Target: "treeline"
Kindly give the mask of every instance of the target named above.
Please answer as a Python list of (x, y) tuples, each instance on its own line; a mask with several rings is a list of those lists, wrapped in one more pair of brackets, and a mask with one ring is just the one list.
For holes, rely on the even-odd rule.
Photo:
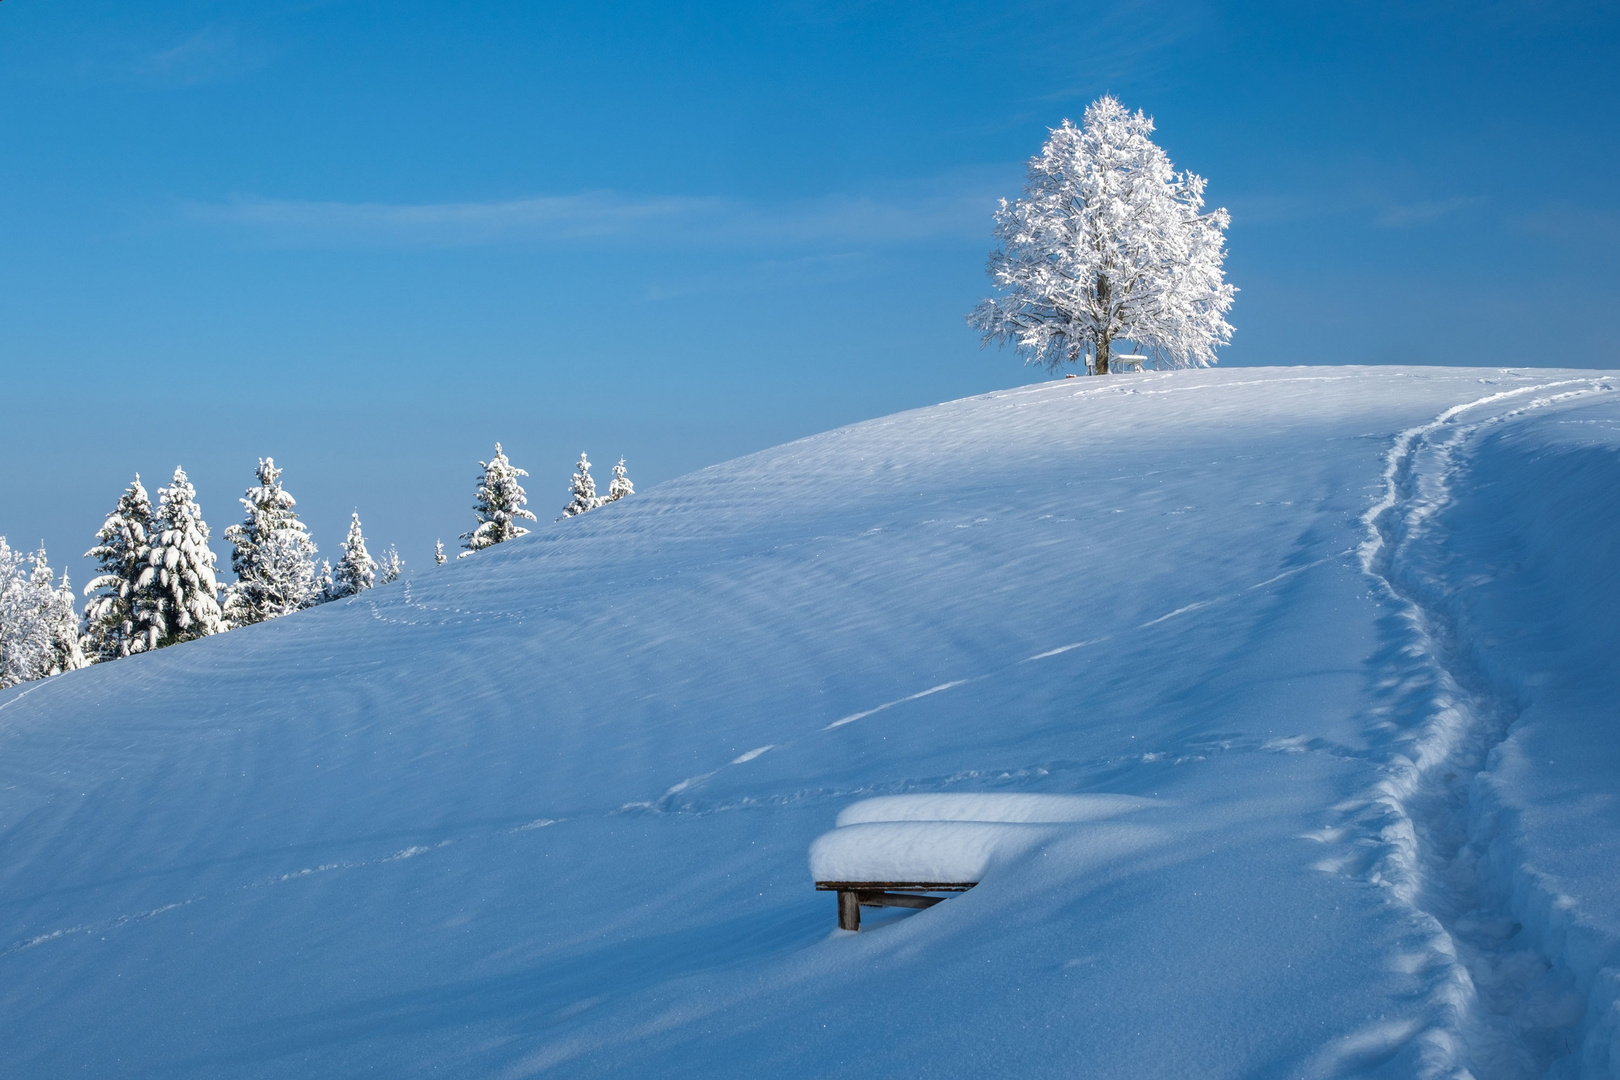
[[(272, 619), (394, 581), (403, 573), (403, 562), (393, 545), (378, 559), (369, 553), (358, 514), (354, 512), (337, 566), (321, 559), (272, 458), (259, 459), (255, 484), (240, 500), (246, 516), (222, 532), (231, 547), (232, 582), (220, 584), (209, 529), (184, 469), (178, 468), (153, 505), (137, 474), (103, 524), (86, 556), (97, 561), (98, 574), (85, 588), (86, 602), (82, 615), (77, 611), (65, 569), (58, 583), (43, 546), (31, 555), (13, 551), (0, 536), (0, 688)], [(529, 532), (518, 523), (536, 520), (518, 478), (529, 475), (511, 464), (497, 442), (495, 457), (482, 463), (474, 501), (475, 526), (461, 537), (464, 556)], [(587, 457), (582, 453), (560, 519), (579, 515), (635, 492), (621, 457), (606, 496), (597, 496)], [(436, 543), (435, 563), (446, 562), (442, 541)]]

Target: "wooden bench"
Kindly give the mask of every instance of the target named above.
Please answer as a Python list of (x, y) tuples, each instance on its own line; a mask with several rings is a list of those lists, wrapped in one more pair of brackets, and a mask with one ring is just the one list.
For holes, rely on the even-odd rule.
[(834, 829), (818, 837), (809, 848), (810, 877), (817, 890), (838, 893), (838, 927), (851, 931), (860, 929), (860, 906), (926, 909), (948, 898), (930, 893), (962, 893), (979, 885), (993, 862), (1031, 851), (1080, 823), (1101, 820), (1154, 804), (1152, 800), (1116, 794), (1053, 795), (1010, 793), (920, 793), (871, 797), (846, 807), (838, 814)]
[(836, 891), (838, 895), (838, 926), (842, 930), (858, 931), (860, 927), (860, 906), (925, 909), (942, 902), (946, 897), (919, 895), (934, 892), (964, 892), (974, 887), (978, 882), (955, 882), (951, 883), (866, 881), (861, 882), (816, 881), (815, 888), (822, 891)]

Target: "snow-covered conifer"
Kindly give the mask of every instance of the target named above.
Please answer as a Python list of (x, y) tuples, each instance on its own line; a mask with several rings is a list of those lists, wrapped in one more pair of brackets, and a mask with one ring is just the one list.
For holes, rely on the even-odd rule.
[[(60, 587), (56, 586), (43, 546), (30, 558), (11, 550), (4, 537), (0, 537), (0, 688), (80, 668), (88, 664), (79, 645), (79, 626), (67, 577), (64, 573)], [(24, 572), (23, 563), (32, 562), (31, 570)]]
[(334, 579), (333, 568), (328, 560), (323, 559), (315, 576), (315, 586), (317, 594), (316, 603), (324, 603), (334, 598)]
[(497, 442), (495, 456), (488, 462), (480, 462), (482, 471), (476, 493), (474, 510), (479, 524), (463, 537), (466, 550), (462, 556), (525, 534), (529, 531), (516, 523), (520, 520), (535, 521), (535, 515), (526, 509), (526, 494), (517, 479), (528, 475), (526, 471), (513, 467)]
[(295, 510), (296, 502), (280, 483), (281, 472), (270, 458), (260, 459), (256, 473), (259, 485), (248, 488), (241, 502), (247, 514), (243, 522), (225, 528), (223, 536), (233, 544), (232, 567), (238, 578), (227, 590), (224, 614), (232, 625), (242, 626), (274, 618), (316, 603), (319, 597), (315, 577), (315, 558), (317, 549)]
[(386, 585), (400, 578), (403, 570), (403, 562), (395, 546), (391, 544), (389, 548), (377, 562), (377, 586)]
[(607, 496), (601, 501), (605, 503), (615, 501), (625, 496), (634, 494), (633, 484), (628, 478), (625, 464), (625, 460), (622, 456), (613, 470), (613, 478), (610, 483)]
[(44, 650), (35, 594), (30, 576), (23, 568), (26, 557), (10, 548), (4, 537), (0, 537), (0, 690), (38, 677)]
[(1225, 209), (1203, 214), (1205, 179), (1188, 172), (1176, 173), (1165, 152), (1149, 139), (1155, 125), (1141, 112), (1130, 113), (1115, 97), (1104, 96), (1086, 108), (1081, 128), (1065, 119), (1029, 164), (1024, 196), (1011, 204), (1004, 200), (994, 218), (1001, 247), (990, 255), (988, 271), (1003, 296), (986, 299), (967, 317), (985, 342), (1014, 343), (1034, 363), (1056, 370), (1065, 362), (1084, 363), (1095, 374), (1107, 374), (1115, 340), (1131, 341), (1160, 367), (1207, 366), (1215, 362), (1214, 349), (1229, 342), (1233, 329), (1224, 319), (1237, 289), (1223, 280)]
[(221, 632), (227, 627), (219, 606), (215, 555), (208, 546), (209, 531), (183, 468), (177, 467), (170, 485), (159, 489), (159, 502), (149, 540), (147, 563), (137, 583), (134, 617), (137, 634), (144, 639), (144, 648), (157, 648)]
[(83, 647), (93, 662), (130, 655), (141, 647), (133, 619), (136, 586), (147, 559), (147, 547), (152, 515), (151, 502), (137, 474), (97, 533), (98, 544), (85, 553), (85, 557), (96, 559), (100, 573), (84, 588), (87, 598), (83, 619)]
[(42, 677), (82, 668), (90, 664), (81, 647), (78, 613), (74, 609), (74, 598), (65, 568), (58, 588), (54, 584), (43, 544), (35, 555), (31, 578), (36, 594), (45, 642)]
[(358, 512), (351, 514), (351, 524), (345, 541), (340, 545), (344, 553), (342, 558), (332, 572), (333, 581), (329, 593), (330, 598), (335, 599), (352, 596), (371, 588), (376, 584), (377, 564), (367, 551)]
[(436, 544), (435, 561), (436, 565), (443, 565), (446, 561), (442, 540), (436, 540)]
[(569, 488), (570, 500), (563, 509), (561, 517), (565, 518), (583, 514), (602, 505), (602, 500), (596, 496), (594, 481), (590, 474), (590, 464), (585, 453), (582, 452)]

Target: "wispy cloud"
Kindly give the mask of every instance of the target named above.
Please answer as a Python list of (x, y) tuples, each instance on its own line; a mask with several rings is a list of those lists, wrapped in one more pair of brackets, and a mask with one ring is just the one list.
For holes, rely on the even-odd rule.
[(821, 246), (830, 245), (884, 246), (950, 238), (988, 240), (995, 198), (1017, 180), (1011, 171), (1012, 182), (995, 183), (986, 175), (957, 176), (877, 195), (836, 195), (793, 201), (773, 202), (702, 196), (640, 196), (604, 191), (492, 201), (395, 203), (282, 200), (245, 195), (217, 202), (187, 204), (182, 212), (192, 222), (241, 234), (254, 241), (277, 247), (363, 247), (442, 248), (508, 244), (563, 248), (604, 245), (667, 248)]
[(212, 82), (259, 68), (270, 59), (273, 50), (262, 42), (246, 36), (238, 28), (214, 25), (203, 28), (175, 43), (137, 53), (124, 65), (129, 72), (139, 78), (177, 86), (189, 86)]
[(1374, 221), (1379, 227), (1398, 228), (1426, 223), (1465, 209), (1483, 204), (1487, 200), (1482, 196), (1460, 196), (1439, 200), (1422, 201), (1408, 204), (1387, 206), (1381, 210)]

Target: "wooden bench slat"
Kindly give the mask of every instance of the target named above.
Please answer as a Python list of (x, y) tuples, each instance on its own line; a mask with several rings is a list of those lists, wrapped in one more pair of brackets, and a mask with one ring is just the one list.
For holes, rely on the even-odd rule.
[(826, 891), (865, 890), (892, 890), (925, 892), (946, 891), (965, 891), (976, 886), (978, 882), (905, 882), (883, 881), (817, 881), (815, 885), (816, 889)]
[(839, 928), (857, 932), (860, 927), (860, 906), (926, 909), (944, 901), (946, 897), (912, 895), (929, 892), (964, 892), (976, 886), (977, 882), (847, 882), (819, 881), (815, 883), (817, 890), (837, 892)]

